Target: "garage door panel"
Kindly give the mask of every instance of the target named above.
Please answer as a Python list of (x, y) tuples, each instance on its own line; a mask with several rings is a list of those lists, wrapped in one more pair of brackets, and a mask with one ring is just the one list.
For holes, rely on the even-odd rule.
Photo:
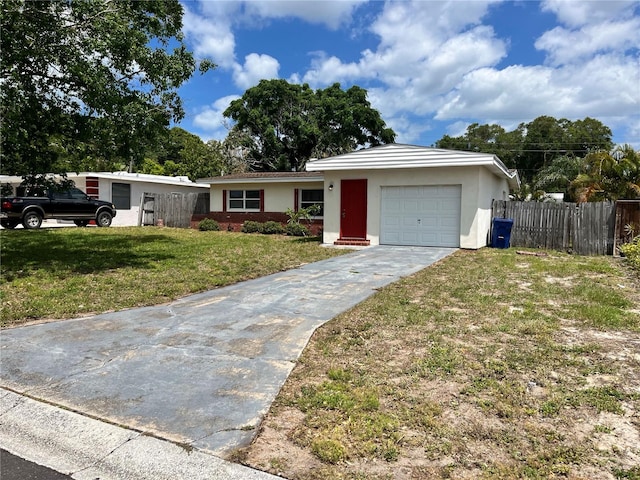
[(401, 224), (401, 217), (397, 216), (388, 216), (382, 218), (382, 222), (381, 223), (383, 227), (396, 228), (400, 226)]
[(398, 213), (402, 211), (401, 203), (400, 200), (391, 198), (386, 202), (388, 202), (387, 209), (390, 212), (398, 212)]
[(440, 217), (439, 220), (439, 225), (440, 227), (453, 229), (457, 231), (457, 229), (459, 225), (459, 219), (456, 217)]
[(416, 228), (418, 225), (418, 219), (414, 216), (403, 216), (402, 218), (401, 225), (404, 227), (412, 228)]
[(430, 246), (443, 246), (458, 247), (460, 242), (460, 220), (461, 186), (424, 186), (382, 187), (381, 224), (380, 243), (387, 244)]

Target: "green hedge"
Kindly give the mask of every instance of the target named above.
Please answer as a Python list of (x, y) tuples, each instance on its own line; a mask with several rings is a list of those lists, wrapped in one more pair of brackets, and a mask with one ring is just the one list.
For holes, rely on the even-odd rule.
[(274, 221), (266, 221), (262, 226), (262, 234), (285, 234), (285, 229), (281, 223)]
[(262, 223), (255, 221), (245, 221), (241, 227), (241, 231), (244, 233), (262, 233), (263, 225)]
[(285, 234), (291, 236), (310, 236), (310, 230), (305, 226), (295, 222), (289, 223), (285, 226), (278, 222), (274, 221), (268, 221), (263, 223), (255, 221), (251, 221), (247, 220), (243, 224), (240, 230), (244, 233), (280, 234)]
[(198, 225), (198, 229), (201, 231), (220, 231), (220, 227), (219, 223), (215, 220), (208, 218), (206, 218), (201, 221)]

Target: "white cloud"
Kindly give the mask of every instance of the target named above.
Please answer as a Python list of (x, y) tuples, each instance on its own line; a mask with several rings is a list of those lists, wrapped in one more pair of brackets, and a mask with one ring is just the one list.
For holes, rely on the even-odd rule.
[(234, 72), (233, 76), (235, 84), (239, 87), (245, 90), (256, 85), (261, 79), (273, 79), (278, 78), (278, 71), (280, 66), (278, 61), (269, 55), (260, 55), (253, 53), (246, 56), (244, 65), (236, 64), (233, 66)]
[[(231, 30), (231, 25), (226, 21), (224, 16), (220, 17), (205, 17), (197, 14), (184, 5), (183, 28), (186, 37), (193, 46), (196, 57), (201, 58), (205, 57), (210, 58), (222, 68), (229, 68), (234, 64), (235, 54), (235, 37)], [(217, 3), (228, 3), (226, 2), (214, 2)]]
[(202, 0), (184, 2), (183, 30), (198, 57), (209, 57), (223, 68), (234, 68), (236, 42), (232, 26), (243, 24), (254, 25), (271, 19), (298, 18), (310, 23), (323, 24), (332, 29), (336, 29), (342, 25), (349, 22), (355, 9), (368, 0), (329, 0), (313, 1), (291, 0), (235, 1), (213, 1)]
[(465, 31), (470, 26), (476, 25), (487, 12), (487, 2), (395, 2), (386, 4), (384, 11), (370, 28), (381, 38), (377, 50), (366, 49), (358, 62), (343, 63), (337, 56), (328, 56), (321, 52), (317, 54), (310, 68), (302, 77), (304, 81), (316, 86), (329, 84), (339, 81), (352, 81), (366, 79), (378, 79), (390, 87), (405, 88), (412, 84), (415, 90), (428, 92), (450, 89), (467, 71), (497, 63), (506, 53), (505, 43), (496, 39), (492, 27), (478, 26)]
[(239, 97), (236, 95), (229, 95), (216, 100), (211, 106), (206, 107), (194, 117), (193, 124), (207, 133), (201, 136), (207, 140), (212, 139), (222, 140), (227, 137), (228, 129), (228, 125), (229, 121), (223, 116), (223, 112), (228, 108), (231, 102)]
[(624, 1), (612, 0), (578, 1), (556, 0), (545, 0), (542, 4), (542, 10), (551, 12), (555, 14), (559, 21), (570, 27), (578, 27), (590, 24), (594, 24), (605, 23), (610, 20), (621, 17), (625, 18), (630, 17), (638, 6), (637, 0)]
[[(311, 68), (306, 72), (302, 78), (303, 82), (315, 86), (328, 85), (337, 82), (342, 82), (351, 81), (364, 78), (368, 75), (362, 68), (362, 64), (352, 63), (343, 63), (338, 57), (334, 56), (329, 57), (323, 52), (314, 52), (315, 57), (312, 61)], [(299, 74), (295, 74), (292, 78), (300, 78)]]
[(432, 129), (424, 118), (418, 118), (405, 114), (400, 116), (388, 118), (386, 121), (387, 126), (393, 129), (397, 133), (396, 142), (409, 144), (416, 143), (420, 138), (422, 134)]
[(585, 26), (579, 30), (568, 30), (561, 27), (557, 27), (543, 34), (535, 43), (536, 49), (548, 51), (548, 62), (553, 65), (559, 65), (578, 62), (595, 54), (612, 51), (625, 51), (636, 48), (640, 45), (640, 18), (637, 17), (622, 21), (610, 21)]
[(464, 121), (458, 121), (451, 124), (447, 126), (447, 134), (453, 137), (457, 137), (462, 136), (466, 133), (469, 123)]
[(269, 0), (267, 1), (260, 1), (244, 2), (245, 13), (249, 16), (274, 19), (281, 18), (293, 17), (301, 19), (310, 23), (323, 24), (332, 29), (336, 29), (342, 25), (350, 21), (354, 10), (361, 4), (368, 0), (317, 0), (313, 1), (303, 0)]
[(526, 120), (542, 115), (550, 115), (558, 118), (609, 117), (637, 114), (640, 108), (640, 92), (637, 66), (634, 60), (619, 56), (598, 56), (580, 65), (574, 65), (556, 69), (546, 66), (513, 66), (500, 70), (489, 68), (477, 70), (468, 74), (460, 84), (448, 96), (446, 101), (437, 112), (436, 119), (475, 118), (521, 119)]

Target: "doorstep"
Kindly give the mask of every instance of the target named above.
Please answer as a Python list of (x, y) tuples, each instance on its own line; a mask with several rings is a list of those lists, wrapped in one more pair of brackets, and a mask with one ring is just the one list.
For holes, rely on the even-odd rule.
[(370, 240), (366, 239), (339, 239), (335, 241), (334, 240), (334, 245), (347, 246), (369, 246), (370, 244)]

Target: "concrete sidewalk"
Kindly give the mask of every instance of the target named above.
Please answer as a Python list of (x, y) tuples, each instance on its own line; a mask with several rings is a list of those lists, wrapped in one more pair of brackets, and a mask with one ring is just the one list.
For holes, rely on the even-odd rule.
[[(84, 318), (4, 330), (1, 343), (2, 365), (0, 384), (5, 389), (0, 417), (0, 445), (19, 456), (11, 447), (12, 432), (8, 431), (8, 419), (26, 405), (39, 405), (38, 400), (79, 413), (82, 418), (118, 429), (116, 452), (138, 445), (159, 442), (171, 451), (187, 453), (177, 443), (194, 450), (187, 457), (219, 460), (252, 441), (260, 423), (315, 329), (335, 316), (359, 303), (381, 287), (420, 270), (452, 253), (456, 249), (376, 246), (288, 271), (187, 297), (166, 305), (127, 310)], [(90, 436), (79, 445), (91, 452), (99, 452), (93, 446), (104, 434), (91, 435), (100, 428), (93, 424), (87, 429)], [(148, 461), (146, 454), (124, 453), (132, 463)], [(62, 426), (46, 419), (40, 426), (54, 425), (53, 438)], [(10, 425), (16, 430), (29, 430), (29, 426)], [(219, 477), (212, 478), (260, 478), (248, 476)], [(100, 478), (125, 478), (103, 474)], [(171, 478), (200, 478), (180, 475)], [(128, 478), (165, 478), (133, 476)]]

